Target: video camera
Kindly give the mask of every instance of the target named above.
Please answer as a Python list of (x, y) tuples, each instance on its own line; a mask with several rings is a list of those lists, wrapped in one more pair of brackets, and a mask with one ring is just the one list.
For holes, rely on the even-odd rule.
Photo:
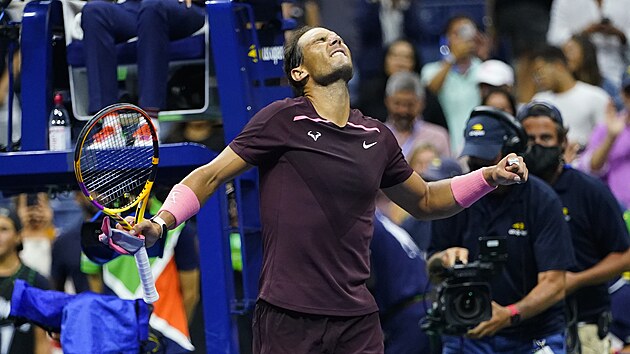
[(504, 263), (507, 259), (507, 253), (505, 241), (507, 237), (479, 237), (480, 252), (478, 259), (469, 264), (458, 263), (450, 268), (444, 268), (440, 275), (443, 280), (435, 289), (435, 300), (421, 324), (422, 330), (430, 334), (462, 335), (482, 322), (488, 320), (492, 317), (492, 295), (489, 280), (496, 274), (500, 272)]

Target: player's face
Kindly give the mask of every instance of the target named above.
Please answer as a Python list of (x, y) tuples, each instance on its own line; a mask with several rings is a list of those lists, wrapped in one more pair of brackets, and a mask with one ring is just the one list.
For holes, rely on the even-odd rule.
[(522, 125), (529, 138), (528, 142), (530, 145), (537, 144), (546, 147), (554, 147), (560, 145), (557, 128), (555, 123), (551, 118), (544, 116), (534, 116), (523, 120)]
[(0, 258), (1, 258), (15, 251), (20, 240), (19, 235), (11, 219), (0, 215)]
[(303, 62), (297, 70), (301, 70), (313, 80), (318, 83), (324, 86), (336, 81), (341, 80), (349, 81), (352, 77), (353, 68), (350, 51), (343, 41), (340, 36), (333, 32), (324, 28), (313, 28), (305, 33), (298, 41), (298, 45), (302, 48), (303, 56)]

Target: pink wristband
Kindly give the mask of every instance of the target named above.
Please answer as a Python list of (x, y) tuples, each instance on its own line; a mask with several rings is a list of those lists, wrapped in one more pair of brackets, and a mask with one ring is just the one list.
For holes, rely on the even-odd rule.
[(480, 169), (464, 175), (453, 177), (451, 181), (451, 188), (454, 198), (459, 205), (466, 208), (468, 207), (496, 188), (489, 185), (483, 176), (482, 170)]
[(199, 212), (200, 204), (194, 192), (187, 186), (181, 183), (175, 185), (170, 192), (160, 210), (167, 211), (173, 215), (176, 223), (172, 228), (177, 226)]

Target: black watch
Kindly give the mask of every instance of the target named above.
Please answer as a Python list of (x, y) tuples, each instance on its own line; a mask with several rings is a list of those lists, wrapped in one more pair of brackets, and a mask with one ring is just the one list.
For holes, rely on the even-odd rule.
[(161, 228), (161, 232), (159, 236), (159, 238), (161, 238), (166, 235), (168, 231), (168, 227), (165, 221), (160, 217), (156, 215), (151, 218), (150, 217), (150, 221), (160, 226)]

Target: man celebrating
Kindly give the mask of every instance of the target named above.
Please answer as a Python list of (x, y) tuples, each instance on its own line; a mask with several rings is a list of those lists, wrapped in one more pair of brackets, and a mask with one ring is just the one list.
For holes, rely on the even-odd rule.
[(517, 117), (522, 124), (529, 138), (530, 147), (524, 156), (531, 173), (543, 179), (552, 186), (562, 201), (564, 214), (570, 228), (577, 263), (575, 268), (566, 273), (566, 290), (569, 301), (577, 306), (577, 322), (581, 323), (577, 330), (581, 344), (581, 354), (610, 353), (610, 340), (607, 334), (610, 323), (610, 299), (607, 282), (619, 275), (630, 265), (630, 239), (619, 204), (604, 183), (597, 179), (563, 164), (562, 157), (567, 144), (567, 130), (564, 126), (562, 116), (556, 107), (543, 101), (531, 101), (520, 110)]
[[(443, 336), (444, 353), (534, 353), (565, 353), (565, 324), (563, 303), (565, 284), (565, 272), (573, 263), (573, 252), (568, 227), (563, 217), (560, 201), (551, 188), (538, 178), (532, 176), (527, 183), (508, 188), (500, 187), (464, 211), (450, 218), (433, 222), (428, 269), (434, 277), (445, 267), (451, 267), (458, 260), (464, 263), (476, 259), (479, 252), (478, 238), (484, 236), (506, 236), (507, 259), (501, 272), (491, 280), (492, 306), (492, 318), (469, 330), (466, 337)], [(511, 153), (524, 151), (527, 139), (519, 123), (510, 115), (492, 107), (481, 106), (474, 109), (466, 125), (463, 155), (469, 157), (468, 164), (472, 168), (492, 165)]]
[[(254, 353), (305, 353), (310, 352), (383, 353), (383, 340), (376, 304), (364, 283), (369, 275), (369, 251), (376, 194), (379, 189), (413, 216), (420, 218), (435, 218), (453, 215), (498, 186), (527, 181), (527, 171), (521, 157), (511, 154), (494, 165), (454, 179), (428, 184), (408, 166), (393, 135), (380, 121), (363, 116), (358, 110), (351, 110), (347, 84), (353, 73), (350, 51), (338, 35), (324, 28), (305, 28), (296, 31), (285, 45), (285, 73), (299, 97), (274, 102), (257, 113), (238, 136), (211, 162), (195, 170), (173, 189), (157, 216), (134, 226), (134, 232), (146, 236), (149, 246), (159, 238), (165, 229), (170, 229), (197, 213), (201, 204), (223, 183), (257, 165), (260, 176), (260, 203), (263, 245), (263, 259), (259, 296), (254, 315)], [(516, 159), (519, 163), (507, 166), (507, 158)]]

